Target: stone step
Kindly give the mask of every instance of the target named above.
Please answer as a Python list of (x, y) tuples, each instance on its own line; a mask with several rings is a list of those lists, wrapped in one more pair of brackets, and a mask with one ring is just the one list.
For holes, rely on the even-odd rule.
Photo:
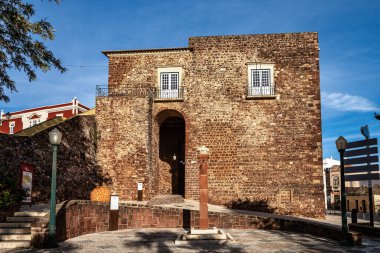
[(0, 234), (24, 234), (31, 233), (31, 228), (29, 227), (8, 227), (6, 228), (0, 228)]
[(27, 233), (29, 234), (0, 234), (0, 241), (5, 241), (22, 240), (27, 240), (31, 241), (31, 233)]
[(17, 216), (15, 217), (7, 217), (6, 220), (8, 222), (32, 222), (37, 220), (39, 218), (37, 217), (27, 217)]
[(5, 223), (0, 223), (0, 228), (22, 228), (31, 227), (31, 223), (29, 222), (7, 222)]
[(16, 240), (14, 241), (0, 241), (0, 249), (6, 249), (23, 248), (29, 248), (31, 246), (31, 242), (27, 240), (20, 240), (16, 241)]
[(48, 214), (48, 212), (34, 211), (22, 211), (18, 212), (15, 212), (14, 215), (16, 217), (42, 217)]

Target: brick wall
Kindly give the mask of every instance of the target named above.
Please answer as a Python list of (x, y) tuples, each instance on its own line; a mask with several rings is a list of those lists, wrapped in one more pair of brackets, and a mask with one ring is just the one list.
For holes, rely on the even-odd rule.
[(20, 163), (27, 163), (35, 165), (35, 169), (33, 179), (33, 200), (35, 203), (48, 201), (50, 195), (52, 152), (48, 134), (54, 127), (57, 127), (62, 133), (62, 144), (58, 147), (57, 182), (57, 197), (58, 201), (70, 199), (89, 199), (89, 192), (98, 184), (100, 184), (107, 179), (101, 174), (98, 166), (95, 160), (96, 146), (96, 129), (94, 116), (77, 116), (66, 121), (56, 126), (48, 128), (30, 137), (24, 137), (13, 135), (0, 135), (0, 166), (4, 167), (19, 174), (19, 169)]
[[(176, 113), (185, 120), (186, 129), (185, 158), (185, 198), (197, 199), (199, 194), (198, 183), (197, 147), (204, 145), (210, 148), (209, 187), (210, 203), (228, 205), (240, 200), (266, 202), (271, 209), (278, 213), (317, 217), (324, 217), (324, 205), (322, 169), (321, 132), (318, 37), (316, 33), (281, 34), (202, 37), (190, 38), (188, 50), (120, 53), (109, 54), (109, 88), (158, 87), (157, 68), (165, 66), (181, 66), (183, 70), (182, 83), (184, 90), (183, 101), (167, 102), (150, 101), (148, 96), (97, 97), (97, 117), (100, 134), (98, 161), (104, 172), (112, 178), (112, 186), (122, 199), (137, 199), (136, 182), (144, 182), (144, 198), (151, 198), (165, 189), (162, 175), (170, 165), (159, 160), (159, 124)], [(247, 99), (248, 72), (247, 62), (270, 62), (274, 64), (274, 76), (277, 96), (273, 99)]]
[[(340, 227), (324, 224), (319, 222), (291, 217), (260, 213), (252, 214), (233, 212), (227, 213), (209, 212), (209, 226), (221, 229), (259, 229), (288, 230), (321, 236), (336, 240), (341, 240)], [(123, 229), (140, 228), (183, 228), (198, 227), (199, 211), (195, 210), (185, 210), (161, 207), (152, 207), (136, 204), (131, 204), (121, 203), (119, 211), (119, 230)], [(57, 237), (59, 241), (63, 241), (78, 236), (91, 233), (108, 231), (109, 208), (108, 204), (99, 203), (87, 201), (70, 201), (61, 215), (57, 216), (57, 221), (61, 221), (65, 220), (65, 224), (57, 223)]]

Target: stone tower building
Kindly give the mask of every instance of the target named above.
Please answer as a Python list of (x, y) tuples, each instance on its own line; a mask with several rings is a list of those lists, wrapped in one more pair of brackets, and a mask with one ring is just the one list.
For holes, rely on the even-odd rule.
[(137, 199), (137, 183), (143, 183), (144, 200), (159, 194), (180, 194), (189, 199), (199, 199), (197, 149), (202, 144), (210, 149), (209, 186), (209, 203), (232, 205), (243, 199), (247, 204), (264, 203), (271, 209), (279, 213), (318, 217), (324, 216), (324, 204), (322, 170), (319, 53), (317, 33), (290, 33), (282, 34), (195, 37), (190, 38), (188, 48), (178, 48), (108, 51), (103, 52), (109, 59), (109, 86), (97, 86), (96, 116), (98, 127), (98, 160), (103, 172), (112, 178), (112, 186), (122, 200)]

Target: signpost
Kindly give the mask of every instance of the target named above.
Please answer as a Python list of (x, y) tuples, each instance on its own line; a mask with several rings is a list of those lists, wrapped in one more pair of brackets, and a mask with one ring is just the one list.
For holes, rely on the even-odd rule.
[(119, 196), (117, 195), (111, 195), (110, 202), (109, 222), (109, 231), (113, 231), (118, 230), (119, 209)]
[(368, 180), (369, 210), (370, 208), (370, 226), (374, 227), (373, 205), (372, 180), (380, 180), (379, 167), (378, 163), (379, 161), (378, 155), (377, 138), (370, 139), (370, 136), (368, 127), (367, 125), (361, 128), (361, 133), (365, 136), (366, 140), (351, 142), (347, 143), (347, 147), (344, 153), (345, 177), (345, 181), (361, 181)]

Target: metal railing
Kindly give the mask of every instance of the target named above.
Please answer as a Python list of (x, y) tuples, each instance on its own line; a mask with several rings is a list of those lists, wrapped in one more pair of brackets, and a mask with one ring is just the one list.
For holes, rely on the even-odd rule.
[(184, 88), (182, 86), (178, 89), (167, 90), (155, 88), (146, 87), (127, 87), (123, 85), (115, 87), (109, 87), (106, 85), (96, 85), (96, 96), (99, 97), (121, 96), (130, 97), (139, 97), (143, 98), (149, 96), (155, 99), (160, 100), (179, 100), (183, 99), (183, 92)]
[(141, 97), (143, 98), (149, 96), (147, 95), (153, 96), (153, 91), (151, 88), (141, 87), (127, 87), (123, 85), (115, 87), (110, 87), (106, 85), (97, 85), (96, 88), (96, 96), (99, 97), (119, 96), (132, 97)]
[(179, 89), (166, 90), (162, 89), (155, 88), (154, 91), (154, 98), (157, 99), (166, 100), (170, 100), (183, 99), (183, 87), (179, 87)]
[(274, 96), (275, 94), (275, 85), (271, 85), (269, 86), (261, 86), (255, 87), (249, 86), (248, 89), (248, 96), (251, 97), (269, 96)]

